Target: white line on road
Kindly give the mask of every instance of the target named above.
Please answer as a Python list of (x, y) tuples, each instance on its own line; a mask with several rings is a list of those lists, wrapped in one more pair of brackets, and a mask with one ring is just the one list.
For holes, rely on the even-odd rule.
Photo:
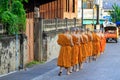
[(0, 75), (0, 77), (2, 77), (6, 76), (10, 74), (12, 74), (18, 71), (14, 71), (6, 74)]
[(56, 71), (60, 68), (58, 67), (44, 74), (34, 78), (31, 80), (43, 80), (43, 78), (55, 71)]

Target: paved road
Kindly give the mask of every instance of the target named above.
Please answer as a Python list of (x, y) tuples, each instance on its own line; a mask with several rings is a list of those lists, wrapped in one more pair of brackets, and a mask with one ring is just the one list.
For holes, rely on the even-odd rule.
[(48, 72), (45, 74), (35, 78), (32, 80), (120, 80), (120, 40), (119, 43), (109, 43), (107, 44), (105, 53), (100, 56), (97, 60), (98, 61), (96, 61), (90, 63), (86, 63), (84, 64), (84, 68), (80, 71), (79, 72), (75, 72), (68, 76), (69, 75), (66, 75), (65, 71), (62, 76), (58, 77), (60, 76), (57, 76), (57, 74), (59, 70), (59, 68), (57, 68), (49, 72)]
[(106, 49), (104, 54), (101, 55), (97, 60), (90, 63), (84, 63), (84, 68), (78, 72), (74, 72), (70, 75), (66, 75), (65, 70), (62, 75), (63, 76), (58, 76), (59, 67), (56, 66), (56, 59), (50, 62), (43, 65), (39, 65), (33, 68), (28, 70), (29, 71), (22, 71), (12, 74), (11, 74), (7, 76), (1, 77), (0, 80), (120, 80), (120, 48), (119, 50), (120, 46), (120, 39), (118, 43), (107, 43)]
[(18, 71), (14, 73), (10, 74), (6, 76), (0, 77), (0, 80), (30, 80), (36, 77), (46, 73), (47, 72), (48, 72), (53, 69), (57, 67), (56, 64), (56, 59), (55, 59), (51, 61), (46, 63), (47, 64), (42, 64), (35, 66), (32, 68), (27, 69), (27, 71), (21, 70), (22, 71)]

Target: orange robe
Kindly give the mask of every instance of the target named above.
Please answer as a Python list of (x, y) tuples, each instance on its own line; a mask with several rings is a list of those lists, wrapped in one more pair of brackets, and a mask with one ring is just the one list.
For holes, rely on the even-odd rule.
[(78, 38), (76, 36), (72, 35), (72, 38), (74, 46), (72, 48), (72, 65), (78, 64), (78, 59), (79, 47)]
[(106, 44), (106, 39), (104, 35), (104, 34), (101, 33), (100, 40), (100, 52), (104, 52)]
[(57, 65), (61, 67), (65, 67), (66, 68), (71, 67), (71, 43), (70, 39), (69, 39), (63, 34), (59, 34), (58, 37), (57, 43), (61, 46), (58, 58)]
[(100, 53), (102, 53), (103, 45), (103, 40), (102, 36), (98, 36), (100, 37)]
[(83, 39), (81, 43), (82, 51), (82, 55), (83, 59), (81, 60), (85, 61), (87, 57), (87, 39), (83, 34), (82, 37)]
[(79, 63), (82, 63), (83, 61), (82, 48), (82, 37), (80, 35), (80, 40), (79, 47), (78, 60)]
[(93, 45), (92, 44), (92, 35), (88, 34), (87, 37), (88, 35), (88, 55), (89, 57), (92, 56)]
[(88, 43), (88, 36), (89, 35), (85, 34), (85, 38), (86, 50), (86, 55), (88, 58), (89, 54), (89, 49), (90, 47)]
[(100, 37), (95, 33), (93, 33), (93, 55), (97, 55), (96, 56), (100, 55)]
[(102, 36), (102, 50), (100, 51), (104, 52), (106, 45), (106, 40), (105, 36)]

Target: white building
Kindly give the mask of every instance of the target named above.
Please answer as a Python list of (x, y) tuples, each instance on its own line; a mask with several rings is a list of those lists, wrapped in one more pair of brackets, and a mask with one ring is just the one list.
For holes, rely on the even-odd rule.
[[(97, 13), (95, 12), (97, 12), (96, 8), (93, 6), (96, 4), (100, 5), (99, 6), (99, 19), (102, 19), (103, 17), (102, 13), (103, 15), (103, 8), (102, 10), (103, 4), (102, 6), (103, 0), (83, 0), (83, 19), (84, 19), (83, 23), (86, 24), (90, 24), (95, 23), (93, 24), (97, 23), (93, 21), (96, 21), (97, 15), (96, 17)], [(82, 0), (78, 0), (78, 17), (76, 18), (81, 19), (82, 15), (82, 13), (81, 15), (82, 11), (81, 4)], [(93, 9), (93, 7), (94, 7), (94, 8)]]
[[(98, 2), (94, 0), (83, 0), (83, 8), (84, 8), (83, 13), (84, 14), (83, 19), (91, 19), (96, 18), (96, 12), (93, 8), (93, 6), (96, 4), (94, 3), (98, 3), (100, 8), (99, 11), (100, 9), (99, 13), (101, 14), (102, 10), (102, 1), (104, 0), (98, 0)], [(78, 17), (80, 20), (81, 16), (81, 10), (82, 12), (81, 6), (81, 2), (82, 0), (78, 0)], [(94, 15), (94, 16), (93, 17), (93, 15)], [(100, 15), (100, 17), (101, 17), (101, 16)]]

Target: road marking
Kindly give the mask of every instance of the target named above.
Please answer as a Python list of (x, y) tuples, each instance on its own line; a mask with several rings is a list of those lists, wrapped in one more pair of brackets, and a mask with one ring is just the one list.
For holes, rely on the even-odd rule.
[(0, 77), (3, 77), (16, 72), (18, 71), (14, 71), (6, 74), (0, 75)]
[(59, 67), (58, 67), (54, 69), (53, 69), (46, 73), (42, 75), (36, 77), (31, 80), (41, 80), (45, 77), (47, 76), (45, 75), (48, 75), (57, 70), (59, 70)]

